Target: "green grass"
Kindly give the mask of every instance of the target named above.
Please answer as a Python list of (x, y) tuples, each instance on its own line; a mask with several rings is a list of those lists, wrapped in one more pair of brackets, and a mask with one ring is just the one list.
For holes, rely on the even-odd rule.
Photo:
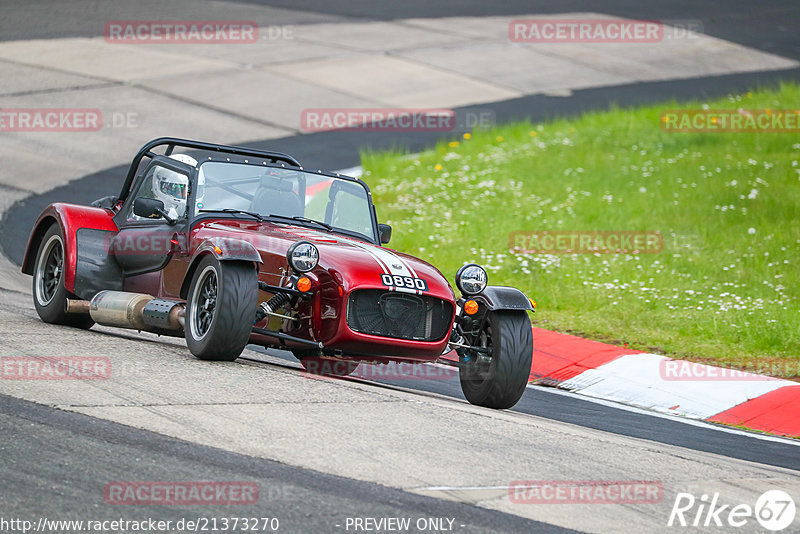
[[(796, 376), (800, 362), (800, 253), (800, 135), (788, 133), (669, 133), (659, 127), (660, 112), (669, 109), (708, 107), (712, 109), (797, 109), (800, 104), (800, 87), (787, 83), (776, 90), (762, 90), (706, 102), (675, 103), (586, 114), (579, 118), (539, 124), (517, 123), (490, 131), (476, 131), (420, 154), (363, 153), (364, 179), (372, 187), (380, 221), (393, 224), (392, 247), (430, 261), (451, 278), (461, 264), (472, 261), (486, 266), (492, 284), (517, 286), (537, 301), (538, 309), (533, 321), (539, 326), (689, 359), (758, 368), (776, 376)], [(656, 254), (515, 254), (509, 250), (509, 234), (522, 230), (657, 230), (663, 234), (663, 250)]]

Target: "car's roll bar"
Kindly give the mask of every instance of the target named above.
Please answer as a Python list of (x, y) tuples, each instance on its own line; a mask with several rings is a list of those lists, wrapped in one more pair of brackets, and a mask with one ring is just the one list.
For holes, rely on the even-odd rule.
[(178, 147), (237, 155), (242, 156), (247, 156), (264, 159), (274, 163), (282, 162), (295, 167), (301, 167), (300, 163), (294, 158), (284, 153), (260, 150), (242, 147), (217, 144), (170, 137), (162, 137), (153, 140), (144, 145), (135, 156), (131, 164), (121, 191), (118, 200), (123, 202), (128, 195), (141, 161), (145, 157), (152, 158), (158, 154), (151, 151), (158, 146), (168, 146), (164, 154), (169, 157), (177, 146)]

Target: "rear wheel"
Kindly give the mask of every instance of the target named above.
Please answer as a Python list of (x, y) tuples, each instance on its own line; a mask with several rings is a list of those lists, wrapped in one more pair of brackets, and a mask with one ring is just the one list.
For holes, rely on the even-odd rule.
[(77, 299), (75, 295), (67, 291), (64, 285), (66, 258), (66, 246), (59, 225), (53, 224), (46, 231), (40, 242), (33, 275), (32, 290), (35, 309), (42, 320), (47, 323), (66, 325), (86, 329), (94, 325), (94, 321), (87, 315), (71, 314), (66, 312), (67, 299)]
[(460, 349), (461, 363), (459, 373), (462, 390), (467, 400), (472, 404), (498, 409), (512, 408), (523, 395), (529, 379), (532, 360), (533, 344), (531, 323), (525, 311), (502, 311), (488, 312), (488, 316), (482, 329), (467, 340), (472, 346), (479, 346), (490, 350), (490, 354), (486, 354)]
[(195, 272), (190, 286), (185, 325), (185, 335), (188, 347), (197, 358), (205, 360), (232, 361), (239, 357), (248, 342), (256, 312), (258, 289), (256, 270), (251, 263), (232, 261), (221, 262), (209, 255), (201, 261)]

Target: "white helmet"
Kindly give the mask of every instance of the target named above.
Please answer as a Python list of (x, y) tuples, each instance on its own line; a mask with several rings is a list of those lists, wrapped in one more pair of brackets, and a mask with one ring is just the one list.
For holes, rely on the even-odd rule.
[(192, 167), (196, 167), (198, 163), (197, 160), (190, 156), (185, 154), (173, 154), (168, 157), (176, 160), (188, 165)]
[[(165, 210), (170, 217), (176, 219), (185, 214), (189, 180), (185, 175), (159, 166), (154, 173), (152, 187), (155, 198), (163, 202)], [(194, 167), (198, 164), (194, 158), (184, 154), (175, 154), (168, 157)]]

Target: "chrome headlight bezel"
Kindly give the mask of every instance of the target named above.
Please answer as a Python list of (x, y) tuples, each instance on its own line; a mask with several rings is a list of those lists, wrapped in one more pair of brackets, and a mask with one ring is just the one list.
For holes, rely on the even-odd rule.
[(287, 261), (292, 270), (298, 273), (305, 273), (311, 271), (318, 265), (319, 259), (319, 250), (314, 244), (308, 241), (298, 241), (290, 246), (286, 255)]
[(463, 295), (471, 296), (481, 293), (486, 287), (488, 283), (488, 275), (485, 269), (479, 265), (472, 263), (462, 266), (457, 272), (455, 277), (456, 285)]

